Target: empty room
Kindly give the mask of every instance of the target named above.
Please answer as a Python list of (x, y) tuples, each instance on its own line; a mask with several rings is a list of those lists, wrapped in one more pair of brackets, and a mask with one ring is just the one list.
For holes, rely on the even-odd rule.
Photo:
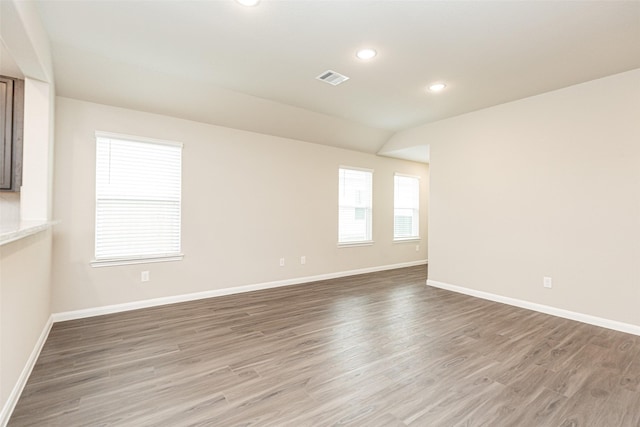
[(0, 0), (0, 426), (551, 426), (640, 427), (640, 1), (212, 0)]

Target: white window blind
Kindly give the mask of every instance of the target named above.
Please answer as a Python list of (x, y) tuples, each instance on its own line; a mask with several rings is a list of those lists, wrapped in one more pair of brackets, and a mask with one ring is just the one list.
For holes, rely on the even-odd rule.
[(400, 174), (395, 174), (394, 179), (394, 239), (398, 240), (405, 239), (419, 238), (419, 178)]
[(108, 134), (96, 133), (97, 144), (96, 177), (96, 206), (95, 257), (96, 261), (113, 260), (135, 260), (179, 256), (181, 249), (181, 162), (182, 148), (181, 144), (158, 142), (151, 142), (142, 138), (113, 136)]
[(372, 171), (344, 168), (339, 168), (339, 206), (338, 243), (351, 243), (368, 242), (372, 240)]

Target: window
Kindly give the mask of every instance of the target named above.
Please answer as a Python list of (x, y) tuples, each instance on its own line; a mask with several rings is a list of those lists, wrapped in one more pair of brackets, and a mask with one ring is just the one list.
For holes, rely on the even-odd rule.
[(419, 238), (419, 178), (400, 174), (395, 174), (394, 179), (394, 239), (397, 240)]
[(352, 169), (340, 167), (339, 171), (339, 206), (338, 243), (343, 244), (371, 242), (372, 238), (372, 170)]
[(96, 169), (96, 217), (95, 240), (95, 265), (120, 264), (181, 259), (181, 162), (182, 148), (181, 144), (97, 132)]

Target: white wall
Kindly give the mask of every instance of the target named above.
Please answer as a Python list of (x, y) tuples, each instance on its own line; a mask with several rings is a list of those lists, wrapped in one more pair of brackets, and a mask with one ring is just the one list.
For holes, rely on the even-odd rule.
[[(2, 0), (0, 4), (0, 40), (25, 79), (25, 98), (23, 172), (23, 188), (20, 197), (14, 195), (0, 197), (1, 220), (3, 228), (12, 228), (22, 220), (38, 220), (42, 222), (50, 219), (52, 175), (54, 81), (48, 40), (33, 2)], [(24, 385), (41, 344), (50, 324), (51, 263), (52, 235), (49, 230), (0, 246), (0, 426), (6, 422)]]
[[(169, 296), (416, 261), (426, 259), (426, 225), (428, 170), (427, 165), (190, 121), (58, 97), (56, 107), (56, 141), (54, 203), (54, 218), (60, 221), (54, 233), (53, 312), (62, 312)], [(141, 265), (94, 268), (90, 266), (94, 251), (95, 181), (95, 130), (184, 142), (183, 161), (183, 261)], [(338, 169), (340, 165), (374, 169), (374, 246), (337, 248), (337, 207)], [(393, 214), (393, 172), (418, 175), (422, 178), (422, 241), (418, 252), (415, 243), (394, 244), (392, 240)], [(151, 282), (141, 283), (140, 272), (150, 270)], [(286, 257), (286, 266), (279, 267), (279, 257)], [(300, 265), (299, 258), (306, 255), (306, 265)]]
[[(634, 325), (640, 324), (640, 71), (635, 70), (423, 126), (399, 135), (400, 139), (410, 136), (430, 145), (429, 280), (531, 302)], [(543, 276), (552, 276), (553, 289), (543, 289)]]
[[(22, 377), (24, 371), (30, 368), (27, 363), (48, 322), (50, 315), (51, 230), (0, 246), (0, 379), (0, 402), (5, 405), (20, 379), (26, 380), (26, 376)], [(2, 418), (8, 414), (5, 410), (0, 418), (0, 425), (2, 425)]]
[(53, 155), (53, 111), (55, 99), (54, 91), (49, 83), (25, 78), (25, 106), (24, 115), (25, 119), (23, 157), (23, 176), (20, 201), (21, 215), (21, 221), (47, 220), (51, 218), (52, 209)]

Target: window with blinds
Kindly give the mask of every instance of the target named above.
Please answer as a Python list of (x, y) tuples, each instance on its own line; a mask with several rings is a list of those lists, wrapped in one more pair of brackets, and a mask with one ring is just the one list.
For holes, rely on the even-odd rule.
[(343, 244), (372, 242), (372, 171), (368, 170), (343, 168), (339, 168), (339, 210), (338, 233), (338, 243)]
[(165, 260), (181, 256), (181, 166), (182, 144), (96, 132), (96, 203), (95, 258), (96, 263), (113, 261), (122, 263)]
[(419, 177), (395, 174), (394, 179), (394, 239), (398, 240), (419, 238)]

